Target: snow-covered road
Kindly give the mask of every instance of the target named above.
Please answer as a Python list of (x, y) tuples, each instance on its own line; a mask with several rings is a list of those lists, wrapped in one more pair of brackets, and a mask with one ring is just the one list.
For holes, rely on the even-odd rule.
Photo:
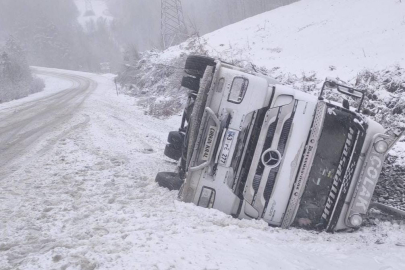
[[(0, 159), (0, 180), (4, 180), (6, 176), (20, 165), (15, 159), (21, 157), (34, 143), (39, 141), (41, 137), (52, 129), (69, 120), (78, 108), (88, 96), (97, 86), (94, 82), (84, 77), (71, 75), (67, 76), (53, 73), (41, 72), (39, 74), (44, 75), (49, 74), (66, 81), (70, 83), (70, 87), (60, 92), (44, 97), (39, 100), (35, 100), (6, 108), (0, 109), (0, 150), (1, 154)], [(11, 163), (15, 166), (6, 166)]]
[(48, 84), (46, 92), (0, 106), (0, 269), (83, 269), (259, 269), (365, 269), (372, 270), (405, 269), (405, 225), (382, 224), (372, 228), (364, 228), (355, 233), (331, 234), (270, 228), (262, 221), (236, 220), (217, 211), (204, 209), (176, 201), (176, 193), (158, 187), (153, 180), (158, 171), (173, 170), (175, 164), (162, 155), (168, 131), (176, 128), (179, 117), (163, 121), (145, 115), (135, 104), (135, 99), (116, 95), (112, 78), (93, 74), (40, 68), (39, 71)]

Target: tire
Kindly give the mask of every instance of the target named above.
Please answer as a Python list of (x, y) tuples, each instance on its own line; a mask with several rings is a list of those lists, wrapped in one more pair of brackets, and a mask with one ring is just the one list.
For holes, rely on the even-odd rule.
[(177, 148), (179, 147), (181, 148), (184, 142), (184, 134), (178, 131), (173, 131), (169, 133), (168, 138), (168, 143), (174, 145), (176, 149)]
[(187, 59), (185, 65), (185, 72), (190, 75), (194, 76), (198, 78), (202, 78), (207, 67), (208, 66), (215, 66), (216, 64), (214, 59), (209, 57), (190, 55)]
[(182, 156), (182, 152), (181, 145), (179, 146), (171, 144), (167, 144), (164, 151), (164, 155), (171, 159), (178, 161)]
[(200, 79), (198, 78), (186, 76), (184, 76), (182, 80), (181, 85), (182, 86), (191, 90), (195, 92), (198, 92), (200, 84)]
[(167, 172), (161, 172), (156, 175), (155, 182), (157, 182), (159, 186), (166, 188), (167, 188), (170, 190), (179, 190), (181, 187), (184, 181), (180, 179), (179, 175), (177, 173)]

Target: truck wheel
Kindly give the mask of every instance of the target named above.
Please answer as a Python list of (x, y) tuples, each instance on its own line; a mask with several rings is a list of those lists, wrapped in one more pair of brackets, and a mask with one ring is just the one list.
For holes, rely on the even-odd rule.
[(191, 90), (195, 92), (198, 92), (200, 84), (200, 79), (198, 78), (186, 76), (184, 76), (182, 80), (181, 85), (182, 86)]
[(170, 190), (179, 190), (182, 184), (183, 184), (183, 179), (182, 181), (178, 174), (179, 173), (167, 172), (161, 172), (157, 174), (155, 180), (158, 184), (158, 185), (162, 187), (167, 188)]
[(180, 146), (171, 144), (167, 144), (164, 151), (164, 155), (171, 159), (176, 160), (176, 161), (180, 159), (182, 155), (181, 144)]
[(168, 143), (180, 148), (181, 148), (184, 142), (184, 139), (185, 135), (178, 131), (173, 131), (169, 133), (168, 138)]
[(185, 66), (185, 72), (190, 75), (194, 76), (198, 78), (202, 78), (204, 74), (205, 70), (207, 66), (215, 66), (216, 64), (214, 59), (209, 57), (192, 55), (187, 58)]

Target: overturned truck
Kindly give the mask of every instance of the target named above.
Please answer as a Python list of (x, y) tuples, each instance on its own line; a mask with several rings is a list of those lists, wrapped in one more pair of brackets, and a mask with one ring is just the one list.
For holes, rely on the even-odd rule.
[[(262, 219), (272, 226), (290, 227), (295, 226), (332, 232), (352, 228), (360, 227), (366, 214), (387, 153), (403, 134), (398, 131), (388, 136), (382, 126), (360, 113), (366, 91), (352, 88), (329, 79), (325, 81), (319, 97), (295, 90), (261, 74), (249, 73), (227, 63), (201, 56), (189, 56), (186, 63), (182, 85), (190, 90), (180, 129), (169, 134), (165, 155), (178, 161), (177, 172), (160, 172), (155, 179), (160, 185), (172, 189), (179, 189), (179, 200), (207, 208), (214, 208), (237, 218)], [(336, 89), (344, 98), (342, 103), (329, 101), (323, 98), (325, 88)], [(358, 100), (358, 108), (351, 108), (346, 97)]]

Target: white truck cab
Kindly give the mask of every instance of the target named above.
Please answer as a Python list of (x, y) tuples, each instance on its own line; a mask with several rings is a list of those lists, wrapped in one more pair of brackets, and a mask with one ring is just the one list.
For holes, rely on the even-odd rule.
[[(166, 155), (179, 161), (178, 173), (159, 173), (156, 180), (160, 185), (172, 188), (180, 188), (179, 199), (203, 207), (216, 209), (238, 218), (263, 219), (270, 225), (287, 228), (292, 225), (312, 229), (332, 231), (359, 227), (370, 203), (386, 154), (402, 134), (387, 136), (382, 126), (359, 113), (364, 96), (364, 92), (327, 80), (319, 98), (280, 84), (274, 79), (255, 73), (247, 73), (238, 68), (220, 61), (198, 56), (190, 56), (186, 63), (186, 76), (181, 84), (192, 90), (180, 130), (169, 135)], [(360, 104), (357, 111), (346, 104), (342, 105), (324, 100), (322, 94), (325, 87), (333, 87), (343, 94), (360, 99)]]

